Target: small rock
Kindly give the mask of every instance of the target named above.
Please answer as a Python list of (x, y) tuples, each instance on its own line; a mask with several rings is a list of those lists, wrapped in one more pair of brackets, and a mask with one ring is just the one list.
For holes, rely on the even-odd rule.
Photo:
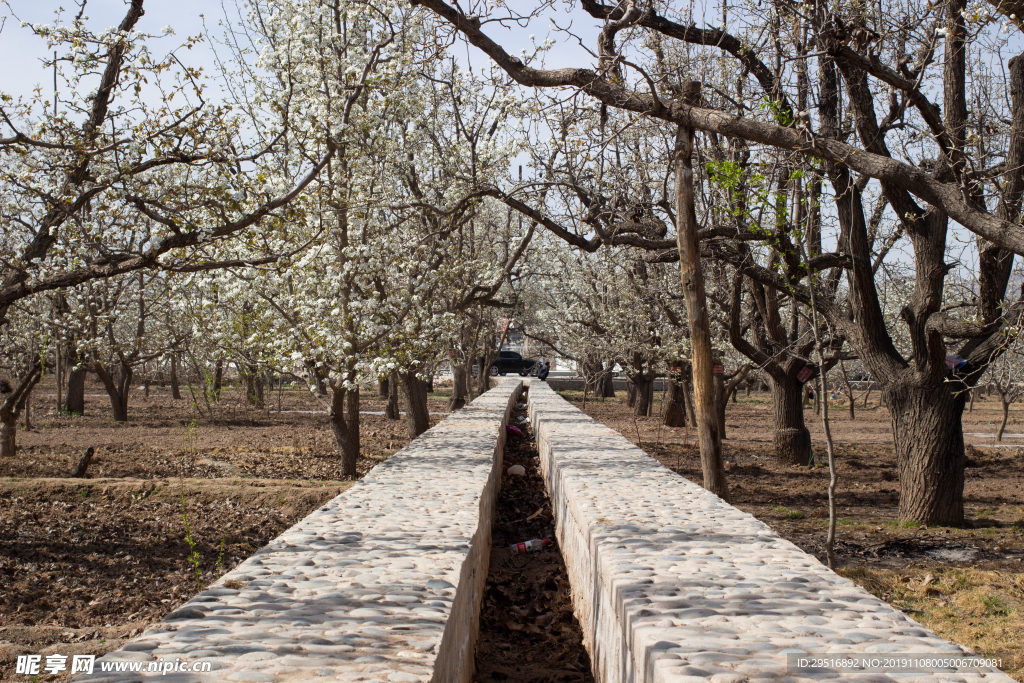
[(511, 465), (507, 470), (507, 474), (517, 476), (522, 476), (526, 474), (526, 471), (524, 467), (520, 465)]

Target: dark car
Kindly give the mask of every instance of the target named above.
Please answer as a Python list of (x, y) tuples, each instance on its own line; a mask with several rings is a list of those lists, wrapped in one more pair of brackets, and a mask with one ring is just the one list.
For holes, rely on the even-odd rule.
[(498, 357), (490, 367), (489, 372), (490, 376), (505, 375), (514, 372), (524, 376), (530, 373), (531, 369), (538, 365), (537, 359), (523, 358), (518, 352), (508, 351), (500, 351)]

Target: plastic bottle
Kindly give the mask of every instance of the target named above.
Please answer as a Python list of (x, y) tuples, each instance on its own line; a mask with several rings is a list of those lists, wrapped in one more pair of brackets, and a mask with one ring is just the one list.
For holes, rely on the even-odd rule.
[(511, 554), (523, 554), (538, 551), (544, 549), (551, 543), (549, 539), (533, 539), (528, 541), (512, 544), (510, 546)]

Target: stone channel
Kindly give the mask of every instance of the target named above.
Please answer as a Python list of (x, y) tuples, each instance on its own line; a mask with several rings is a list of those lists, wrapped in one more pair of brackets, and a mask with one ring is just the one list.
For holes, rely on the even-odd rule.
[(124, 683), (154, 676), (167, 683), (227, 681), (270, 683), (293, 681), (364, 681), (368, 682), (471, 681), (480, 600), (487, 571), (492, 519), (500, 472), (505, 425), (523, 382), (509, 379), (420, 436), (349, 489), (314, 512), (133, 641), (97, 660), (92, 674), (77, 676), (76, 683)]
[[(754, 518), (666, 468), (611, 429), (589, 418), (541, 382), (530, 382), (529, 413), (538, 443), (542, 469), (554, 509), (556, 531), (572, 584), (575, 609), (595, 671), (595, 679), (603, 683), (793, 683), (834, 679), (877, 683), (1013, 681), (995, 668), (984, 671), (947, 667), (942, 672), (920, 666), (923, 656), (934, 657), (928, 664), (958, 663), (967, 651), (939, 636), (834, 572)], [(895, 664), (900, 671), (849, 671), (843, 666), (853, 654), (860, 663)], [(800, 658), (822, 666), (800, 667)]]

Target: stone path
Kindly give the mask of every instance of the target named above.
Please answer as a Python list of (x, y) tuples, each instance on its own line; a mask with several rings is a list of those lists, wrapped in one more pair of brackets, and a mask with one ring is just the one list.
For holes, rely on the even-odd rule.
[(529, 409), (555, 514), (557, 532), (572, 583), (575, 604), (598, 681), (676, 683), (791, 683), (826, 679), (886, 682), (1012, 682), (999, 671), (979, 673), (950, 670), (939, 673), (850, 673), (832, 665), (799, 671), (788, 666), (789, 656), (821, 655), (833, 658), (848, 654), (885, 658), (907, 653), (961, 656), (965, 652), (838, 575), (755, 519), (664, 467), (614, 431), (594, 421), (558, 396), (544, 382), (532, 381), (529, 396)]
[[(490, 533), (507, 415), (522, 383), (510, 378), (436, 426), (370, 472), (353, 487), (314, 512), (138, 638), (97, 661), (92, 675), (78, 676), (78, 683), (123, 683), (141, 678), (139, 673), (102, 672), (103, 666), (128, 667), (138, 661), (144, 675), (159, 675), (162, 682), (215, 681), (270, 683), (301, 680), (394, 682), (470, 680), (479, 608), (490, 545)], [(179, 664), (190, 667), (208, 662), (210, 673), (184, 672), (180, 666), (166, 673), (147, 671)]]

